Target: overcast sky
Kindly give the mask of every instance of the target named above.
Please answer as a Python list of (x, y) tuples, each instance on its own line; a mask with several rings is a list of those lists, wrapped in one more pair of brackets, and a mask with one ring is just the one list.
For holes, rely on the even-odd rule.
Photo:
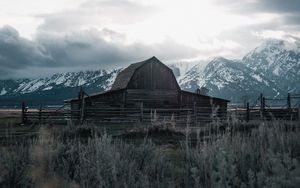
[(0, 78), (33, 77), (50, 74), (55, 72), (119, 67), (154, 56), (166, 62), (201, 59), (217, 56), (223, 56), (227, 58), (240, 58), (264, 40), (270, 38), (283, 39), (290, 36), (300, 37), (300, 0), (152, 0), (23, 0), (0, 0)]

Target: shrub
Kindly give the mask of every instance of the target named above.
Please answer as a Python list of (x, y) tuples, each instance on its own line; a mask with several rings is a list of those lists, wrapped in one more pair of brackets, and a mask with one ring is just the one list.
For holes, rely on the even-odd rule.
[[(210, 138), (204, 141), (198, 140), (196, 144), (191, 147), (189, 130), (186, 131), (186, 138), (182, 137), (182, 147), (155, 144), (149, 139), (144, 139), (141, 144), (134, 144), (115, 139), (101, 131), (97, 131), (93, 128), (78, 127), (73, 129), (69, 126), (61, 132), (43, 127), (40, 129), (38, 138), (24, 143), (1, 146), (0, 151), (0, 187), (280, 187), (300, 187), (300, 138), (298, 125), (291, 124), (287, 122), (260, 122), (249, 124), (253, 129), (247, 129), (248, 124), (228, 123), (222, 131), (218, 131), (219, 124), (212, 124), (214, 131), (210, 131)], [(197, 132), (197, 138), (201, 135)], [(80, 138), (83, 134), (84, 139)]]

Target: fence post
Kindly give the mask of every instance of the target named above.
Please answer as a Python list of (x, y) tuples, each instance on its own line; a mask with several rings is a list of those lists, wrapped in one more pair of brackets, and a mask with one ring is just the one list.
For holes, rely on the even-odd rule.
[(291, 109), (291, 98), (290, 93), (288, 93), (287, 100), (287, 104), (289, 109)]
[(266, 99), (267, 98), (263, 97), (263, 106), (262, 107), (264, 113), (265, 110), (265, 103)]
[(194, 102), (193, 111), (194, 109), (194, 119), (195, 127), (197, 124), (197, 110), (196, 105), (197, 107), (196, 102)]
[(141, 102), (140, 107), (140, 121), (143, 122), (143, 109), (144, 111), (143, 106), (143, 102)]
[(246, 121), (249, 122), (250, 118), (250, 113), (249, 102), (247, 102), (246, 105)]
[(263, 95), (261, 98), (261, 116), (264, 117), (265, 113), (265, 98)]
[(22, 102), (22, 106), (21, 104), (22, 108), (22, 112), (21, 117), (22, 115), (21, 119), (22, 117), (22, 124), (25, 125), (26, 121), (26, 111), (25, 102)]
[(83, 122), (85, 118), (85, 102), (84, 97), (82, 97), (81, 104), (80, 119), (80, 124), (83, 124)]
[(80, 91), (78, 97), (78, 108), (79, 114), (78, 119), (80, 124), (84, 124), (83, 123), (85, 116), (85, 105), (84, 94), (85, 94), (81, 86)]
[(298, 120), (300, 123), (300, 104), (298, 107)]
[(288, 111), (287, 112), (290, 120), (292, 120), (292, 115), (291, 102), (291, 98), (290, 93), (288, 93), (287, 100)]
[(42, 105), (40, 105), (39, 112), (39, 124), (41, 124), (42, 112)]
[(261, 104), (260, 105), (260, 109), (262, 113), (263, 109), (263, 94), (261, 92), (260, 97), (260, 102)]
[(77, 117), (79, 121), (81, 121), (82, 109), (82, 104), (83, 94), (83, 90), (81, 86), (78, 96), (78, 117)]
[(78, 94), (78, 115), (77, 119), (80, 120), (80, 116), (81, 106), (81, 97), (82, 93), (81, 95), (82, 88), (81, 88)]

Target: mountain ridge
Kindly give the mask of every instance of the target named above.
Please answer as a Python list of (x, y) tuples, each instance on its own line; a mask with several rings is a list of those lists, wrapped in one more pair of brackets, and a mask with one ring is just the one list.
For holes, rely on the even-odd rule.
[[(173, 71), (180, 86), (183, 90), (193, 91), (203, 86), (209, 88), (209, 95), (222, 98), (228, 99), (234, 102), (240, 102), (242, 98), (248, 97), (251, 102), (261, 93), (273, 98), (286, 96), (287, 92), (296, 92), (300, 93), (300, 41), (269, 40), (264, 42), (259, 46), (252, 50), (239, 60), (232, 60), (221, 57), (212, 58), (208, 61), (178, 62), (167, 64)], [(105, 91), (109, 89), (118, 73), (123, 69), (120, 69), (106, 70), (102, 69), (91, 71), (85, 71), (61, 73), (57, 73), (49, 77), (33, 79), (0, 80), (0, 100), (3, 105), (3, 101), (39, 100), (45, 102), (48, 100), (59, 101), (76, 96), (81, 86), (89, 93)]]

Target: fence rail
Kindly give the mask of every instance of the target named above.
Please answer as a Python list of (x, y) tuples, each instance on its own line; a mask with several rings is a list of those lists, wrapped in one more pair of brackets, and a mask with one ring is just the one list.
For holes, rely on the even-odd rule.
[[(274, 119), (289, 120), (295, 121), (300, 119), (300, 101), (294, 104), (291, 103), (296, 99), (300, 99), (300, 95), (294, 94), (288, 94), (287, 99), (281, 98), (273, 99), (265, 97), (262, 93), (252, 105), (248, 103), (242, 107), (229, 105), (227, 109), (223, 111), (213, 107), (200, 107), (194, 104), (194, 107), (184, 108), (144, 108), (142, 102), (140, 107), (122, 107), (110, 106), (104, 103), (94, 101), (93, 104), (98, 104), (95, 106), (88, 106), (82, 105), (77, 109), (73, 109), (68, 105), (57, 106), (50, 108), (36, 108), (30, 109), (23, 101), (21, 110), (10, 113), (15, 117), (20, 117), (23, 124), (30, 122), (64, 121), (73, 121), (77, 123), (83, 123), (83, 121), (104, 123), (108, 122), (112, 123), (129, 122), (139, 122), (150, 123), (154, 121), (163, 121), (173, 123), (177, 125), (186, 125), (188, 122), (193, 125), (203, 124), (214, 121), (226, 121), (231, 119), (235, 119), (243, 121), (260, 120), (272, 120)], [(280, 106), (272, 107), (268, 101), (282, 101), (286, 100), (286, 104)], [(83, 99), (84, 94), (82, 90), (79, 98)], [(85, 104), (83, 100), (81, 104)], [(0, 120), (1, 118), (1, 110), (0, 112)]]
[(66, 121), (73, 121), (79, 123), (83, 121), (103, 123), (116, 123), (125, 122), (132, 123), (137, 122), (150, 123), (154, 121), (161, 121), (173, 123), (179, 126), (184, 125), (188, 122), (192, 125), (202, 125), (209, 122), (216, 121), (225, 121), (233, 119), (244, 121), (259, 120), (269, 120), (278, 119), (295, 121), (300, 119), (299, 108), (283, 109), (276, 109), (266, 108), (263, 110), (256, 108), (252, 109), (248, 108), (228, 108), (227, 111), (222, 112), (218, 112), (211, 108), (205, 107), (189, 108), (177, 109), (159, 108), (155, 109), (145, 108), (137, 108), (129, 107), (131, 108), (122, 107), (118, 108), (114, 107), (110, 108), (106, 107), (105, 108), (87, 107), (83, 110), (72, 110), (67, 105), (59, 109), (23, 109), (19, 112), (23, 123), (32, 122)]

